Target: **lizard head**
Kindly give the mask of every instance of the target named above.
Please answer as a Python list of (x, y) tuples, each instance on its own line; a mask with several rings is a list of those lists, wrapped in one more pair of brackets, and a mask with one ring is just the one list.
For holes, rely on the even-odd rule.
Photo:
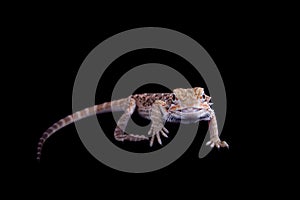
[(170, 106), (169, 110), (172, 116), (173, 117), (181, 120), (181, 123), (194, 123), (199, 121), (206, 120), (206, 121), (211, 119), (212, 110), (210, 107), (211, 103), (209, 103), (211, 98), (207, 95), (205, 95), (204, 90), (204, 89), (200, 87), (196, 87), (194, 88), (187, 88), (189, 89), (178, 88), (173, 90), (174, 96), (173, 100), (173, 104)]

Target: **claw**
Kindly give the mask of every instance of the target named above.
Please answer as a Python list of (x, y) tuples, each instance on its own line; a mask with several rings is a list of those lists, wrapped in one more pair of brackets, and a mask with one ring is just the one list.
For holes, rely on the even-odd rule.
[(166, 135), (167, 134), (162, 131), (159, 132), (165, 137), (168, 138), (168, 136)]
[(158, 141), (161, 146), (162, 144), (162, 143), (159, 133), (157, 133), (156, 136)]
[(148, 130), (148, 135), (151, 135), (152, 131), (152, 128), (150, 128), (149, 132)]
[(229, 145), (224, 141), (222, 141), (221, 144), (222, 147), (226, 147), (229, 148)]
[(229, 149), (229, 144), (228, 146), (227, 142), (223, 141), (224, 145)]
[(150, 141), (150, 147), (154, 146), (153, 145), (154, 140), (155, 136), (153, 135)]
[(164, 132), (168, 134), (170, 132), (164, 127), (162, 128)]
[(229, 150), (229, 146), (225, 141), (221, 141), (219, 140), (214, 142), (210, 140), (211, 141), (209, 141), (205, 144), (208, 146), (209, 144), (212, 149), (214, 146), (218, 148), (223, 147), (227, 147)]

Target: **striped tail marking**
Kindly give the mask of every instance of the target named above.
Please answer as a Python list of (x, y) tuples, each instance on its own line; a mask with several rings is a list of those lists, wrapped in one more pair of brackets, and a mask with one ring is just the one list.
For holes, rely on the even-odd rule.
[(62, 128), (74, 122), (93, 115), (107, 112), (111, 112), (111, 102), (107, 102), (102, 104), (101, 104), (90, 107), (77, 112), (64, 118), (55, 123), (45, 131), (39, 140), (37, 150), (37, 160), (40, 160), (41, 156), (42, 149), (44, 144), (49, 137)]

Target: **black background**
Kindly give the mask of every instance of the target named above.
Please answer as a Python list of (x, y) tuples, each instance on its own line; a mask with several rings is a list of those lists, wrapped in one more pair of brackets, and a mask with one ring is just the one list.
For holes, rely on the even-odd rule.
[[(253, 119), (249, 99), (253, 92), (253, 87), (260, 79), (259, 74), (253, 79), (253, 71), (259, 70), (253, 66), (251, 58), (261, 56), (252, 51), (256, 44), (257, 33), (248, 21), (241, 23), (234, 21), (212, 21), (168, 20), (164, 21), (160, 20), (103, 23), (102, 21), (93, 22), (68, 18), (43, 18), (38, 20), (33, 17), (21, 21), (13, 36), (17, 42), (13, 45), (14, 51), (18, 51), (21, 55), (11, 61), (13, 68), (17, 73), (16, 78), (21, 83), (17, 86), (19, 98), (15, 99), (22, 110), (18, 115), (24, 125), (14, 125), (16, 129), (21, 128), (22, 134), (19, 130), (17, 142), (22, 143), (21, 150), (11, 158), (15, 162), (13, 174), (21, 177), (22, 183), (31, 180), (37, 184), (31, 187), (38, 188), (49, 187), (50, 183), (55, 180), (55, 189), (64, 189), (64, 185), (89, 186), (95, 181), (99, 185), (99, 191), (104, 191), (100, 187), (119, 188), (124, 192), (133, 190), (144, 190), (152, 192), (174, 184), (180, 187), (192, 185), (200, 188), (208, 182), (208, 187), (218, 187), (233, 190), (235, 185), (241, 186), (251, 180), (259, 181), (255, 175), (257, 171), (264, 171), (258, 150), (258, 145), (253, 146), (255, 123), (248, 123)], [(129, 29), (148, 26), (163, 27), (176, 30), (191, 37), (204, 47), (216, 64), (222, 76), (225, 86), (227, 97), (227, 115), (221, 138), (229, 143), (230, 149), (214, 149), (203, 159), (198, 159), (198, 152), (207, 128), (207, 123), (200, 123), (201, 127), (192, 145), (183, 156), (170, 165), (160, 170), (148, 173), (138, 174), (119, 172), (104, 165), (95, 159), (85, 148), (78, 136), (74, 125), (69, 125), (58, 132), (49, 139), (44, 146), (42, 158), (40, 163), (36, 162), (35, 157), (37, 142), (42, 133), (51, 125), (63, 117), (72, 113), (72, 94), (73, 84), (79, 67), (91, 50), (104, 40), (113, 35)], [(125, 58), (121, 58), (111, 65), (127, 67), (154, 61), (173, 66), (188, 65), (183, 59), (175, 55), (157, 50), (147, 50), (133, 52)], [(109, 83), (121, 74), (117, 70), (110, 73), (106, 73), (101, 83), (110, 86), (104, 89), (100, 83), (94, 102), (99, 103), (110, 100), (109, 87), (113, 86)], [(114, 124), (109, 118), (111, 114), (104, 114), (98, 117), (100, 123), (104, 125), (113, 134)], [(148, 146), (148, 142), (140, 144), (125, 142), (123, 148), (135, 151)], [(195, 87), (199, 81), (199, 86), (206, 87), (202, 79), (196, 80), (191, 72), (190, 79)], [(150, 89), (154, 87), (145, 87), (140, 90)], [(149, 182), (154, 180), (158, 186)], [(13, 65), (21, 61), (22, 65)], [(159, 90), (164, 90), (160, 87), (155, 86)], [(234, 183), (231, 187), (228, 182)], [(190, 183), (195, 180), (195, 184)]]

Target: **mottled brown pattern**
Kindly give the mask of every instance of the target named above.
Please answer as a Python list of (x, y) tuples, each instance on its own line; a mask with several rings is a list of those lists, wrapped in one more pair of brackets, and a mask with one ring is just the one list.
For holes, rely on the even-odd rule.
[(125, 137), (125, 133), (124, 135), (123, 132), (117, 125), (114, 132), (114, 138), (118, 141), (124, 141)]
[(110, 102), (107, 102), (103, 104), (103, 109), (109, 109), (111, 105)]
[[(111, 111), (111, 103), (110, 102), (106, 102), (102, 104), (101, 104), (96, 107), (96, 112), (98, 113), (102, 113), (104, 110), (104, 112)], [(89, 113), (91, 114), (94, 112)]]
[(73, 120), (75, 120), (79, 119), (79, 113), (77, 112), (73, 114), (72, 115)]
[[(204, 94), (204, 88), (199, 87), (185, 89), (181, 88), (174, 89), (172, 93), (148, 93), (131, 95), (125, 98), (89, 107), (66, 117), (60, 120), (54, 124), (44, 132), (39, 141), (37, 151), (37, 159), (39, 160), (41, 156), (42, 147), (45, 141), (55, 132), (73, 122), (92, 115), (108, 112), (120, 111), (124, 112), (117, 124), (114, 135), (117, 140), (121, 141), (128, 140), (133, 141), (148, 140), (151, 136), (150, 147), (153, 143), (155, 137), (161, 145), (160, 133), (165, 137), (167, 137), (168, 130), (164, 126), (165, 121), (176, 123), (195, 123), (201, 120), (210, 120), (209, 127), (211, 139), (207, 144), (218, 147), (228, 147), (227, 143), (219, 139), (218, 134), (218, 130), (216, 118), (214, 112), (210, 107), (210, 97)], [(147, 137), (142, 135), (137, 135), (125, 133), (125, 131), (128, 121), (135, 109), (136, 109), (141, 116), (147, 119), (151, 120), (152, 124)]]
[(103, 109), (103, 105), (101, 104), (102, 105), (98, 105), (96, 111), (99, 112)]
[(70, 114), (69, 116), (64, 119), (65, 123), (69, 123), (71, 121), (72, 117)]
[(171, 105), (173, 96), (175, 94), (171, 93), (146, 93), (142, 94), (137, 94), (132, 96), (135, 100), (138, 108), (139, 107), (151, 107), (153, 103), (157, 100), (161, 100), (165, 102), (169, 106)]
[(56, 123), (60, 126), (62, 126), (63, 122), (62, 120), (61, 120)]
[(194, 93), (195, 95), (198, 99), (202, 99), (203, 98), (202, 95), (204, 91), (203, 92), (203, 88), (198, 87), (194, 87), (196, 88), (192, 88), (194, 89)]
[(169, 110), (173, 111), (179, 109), (181, 107), (178, 105), (174, 105), (172, 106), (171, 106)]
[(44, 132), (48, 133), (51, 133), (52, 131), (51, 127), (49, 128)]

